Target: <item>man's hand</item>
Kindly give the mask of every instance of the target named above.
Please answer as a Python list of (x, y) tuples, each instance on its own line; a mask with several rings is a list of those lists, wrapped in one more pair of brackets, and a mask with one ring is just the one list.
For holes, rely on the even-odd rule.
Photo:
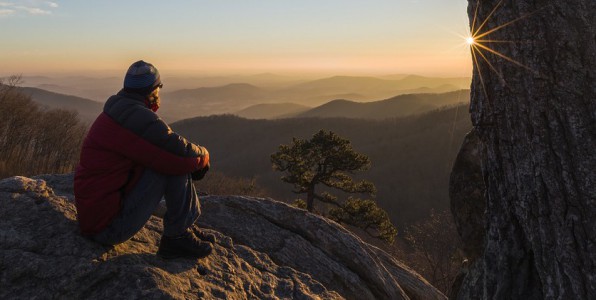
[(210, 161), (209, 152), (205, 147), (199, 146), (201, 149), (202, 154), (200, 157), (201, 161), (200, 165), (200, 169), (202, 169), (209, 165), (209, 159)]
[(202, 155), (200, 157), (201, 160), (200, 165), (200, 169), (196, 171), (191, 173), (192, 180), (199, 180), (203, 179), (206, 174), (209, 170), (210, 169), (209, 154), (208, 150), (204, 147), (200, 146)]
[(192, 180), (202, 180), (210, 168), (210, 164), (208, 162), (207, 165), (203, 168), (191, 173)]

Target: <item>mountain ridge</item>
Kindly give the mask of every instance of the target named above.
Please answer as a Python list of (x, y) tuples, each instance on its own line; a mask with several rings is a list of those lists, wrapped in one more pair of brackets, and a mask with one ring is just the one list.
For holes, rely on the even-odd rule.
[(321, 118), (338, 117), (368, 119), (377, 119), (379, 120), (388, 118), (401, 117), (423, 113), (443, 106), (452, 105), (469, 102), (469, 90), (458, 91), (439, 94), (410, 94), (400, 95), (387, 99), (377, 101), (365, 102), (358, 102), (350, 100), (342, 99), (333, 100), (324, 104), (293, 116), (294, 117), (317, 117)]
[(272, 119), (289, 117), (311, 109), (311, 107), (299, 104), (293, 103), (263, 103), (250, 106), (246, 108), (236, 112), (233, 114), (244, 118), (251, 119)]
[(57, 93), (38, 88), (28, 87), (19, 87), (19, 89), (24, 94), (31, 97), (32, 100), (43, 107), (53, 109), (60, 109), (75, 110), (83, 121), (87, 123), (93, 122), (98, 115), (103, 111), (103, 104), (92, 100), (76, 96)]
[(328, 118), (340, 118), (375, 119), (380, 120), (388, 118), (403, 117), (419, 114), (445, 106), (469, 102), (469, 90), (460, 90), (451, 92), (436, 94), (432, 93), (418, 94), (405, 94), (378, 101), (361, 102), (345, 99), (335, 99), (318, 106), (310, 108), (293, 103), (257, 104), (233, 114), (250, 119), (260, 119), (297, 118), (309, 117)]
[[(283, 88), (265, 88), (247, 83), (230, 83), (223, 85), (211, 87), (186, 88), (170, 90), (176, 83), (169, 85), (165, 82), (165, 88), (161, 91), (162, 103), (160, 114), (165, 120), (170, 122), (196, 116), (217, 114), (234, 113), (258, 104), (293, 103), (314, 107), (324, 104), (335, 99), (345, 99), (362, 102), (376, 102), (403, 94), (423, 92), (427, 93), (443, 92), (447, 90), (453, 90), (456, 86), (449, 83), (449, 79), (465, 81), (465, 78), (431, 78), (420, 76), (406, 76), (398, 80), (386, 80), (368, 76), (343, 76), (339, 75), (310, 81)], [(94, 100), (101, 99), (97, 103), (102, 103), (110, 96), (118, 92), (122, 83), (115, 77), (104, 77), (93, 81), (91, 77), (81, 77), (67, 78), (66, 85), (58, 85), (58, 81), (43, 77), (25, 77), (34, 85), (45, 88), (65, 97), (72, 95), (79, 98), (81, 94), (87, 95)], [(414, 82), (421, 79), (429, 81), (434, 81), (437, 85), (430, 87), (418, 85), (412, 90), (404, 90), (397, 86), (397, 82)], [(93, 120), (95, 116), (72, 102), (68, 104), (63, 104), (62, 108), (78, 110), (88, 122)], [(300, 112), (291, 110), (286, 113), (279, 113), (272, 117), (290, 117)], [(268, 78), (277, 75), (263, 74), (254, 78)], [(316, 92), (303, 87), (316, 86)], [(260, 117), (268, 117), (265, 115), (254, 114)], [(70, 94), (64, 91), (73, 90)]]

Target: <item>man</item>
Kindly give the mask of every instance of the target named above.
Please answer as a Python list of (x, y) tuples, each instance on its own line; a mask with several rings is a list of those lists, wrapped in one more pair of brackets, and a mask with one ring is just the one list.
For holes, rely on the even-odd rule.
[(216, 237), (200, 231), (194, 224), (200, 214), (200, 203), (191, 179), (202, 179), (209, 168), (209, 153), (206, 148), (194, 144), (177, 134), (155, 114), (160, 105), (159, 91), (162, 87), (159, 72), (152, 64), (137, 60), (127, 71), (122, 90), (107, 100), (103, 110), (91, 127), (82, 148), (79, 164), (76, 168), (74, 186), (78, 221), (81, 233), (102, 244), (113, 245), (126, 241), (142, 228), (164, 197), (167, 211), (163, 219), (164, 230), (157, 254), (165, 258), (184, 257), (200, 258), (210, 254)]

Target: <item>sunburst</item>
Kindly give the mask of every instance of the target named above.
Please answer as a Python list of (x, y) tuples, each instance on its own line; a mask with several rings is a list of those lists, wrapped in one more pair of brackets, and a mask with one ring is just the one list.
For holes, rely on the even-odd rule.
[[(478, 0), (476, 5), (470, 30), (467, 35), (459, 36), (463, 39), (465, 46), (470, 48), (471, 52), (472, 60), (476, 68), (484, 96), (489, 99), (485, 83), (485, 75), (481, 71), (480, 64), (483, 60), (491, 71), (498, 75), (499, 80), (505, 85), (506, 83), (504, 76), (497, 69), (488, 55), (490, 53), (498, 58), (503, 59), (518, 66), (530, 71), (534, 74), (539, 74), (529, 67), (510, 57), (492, 48), (491, 45), (503, 43), (520, 43), (520, 41), (512, 41), (491, 39), (490, 35), (508, 26), (526, 18), (534, 13), (530, 13), (519, 17), (490, 29), (484, 30), (491, 17), (496, 13), (503, 3), (503, 0), (499, 1), (493, 8), (484, 20), (480, 21), (478, 18), (478, 12), (480, 5), (480, 0)], [(454, 132), (457, 119), (458, 110), (456, 109), (455, 115), (451, 132), (450, 146), (452, 145)]]
[[(502, 6), (503, 0), (499, 1), (492, 9), (488, 15), (482, 21), (478, 17), (479, 9), (481, 0), (477, 0), (470, 31), (465, 35), (458, 35), (463, 39), (465, 47), (470, 47), (473, 64), (478, 72), (478, 76), (485, 98), (489, 99), (488, 93), (485, 85), (486, 75), (482, 73), (480, 66), (483, 62), (490, 70), (496, 74), (503, 85), (506, 85), (505, 76), (497, 69), (496, 60), (502, 59), (517, 66), (521, 67), (537, 75), (538, 73), (529, 67), (491, 47), (497, 44), (510, 43), (524, 43), (533, 41), (520, 41), (500, 40), (491, 38), (490, 35), (519, 21), (527, 18), (536, 12), (523, 15), (510, 21), (505, 22), (492, 28), (487, 28), (487, 25), (491, 19), (498, 11)], [(458, 110), (456, 109), (451, 132), (450, 146), (452, 145), (457, 119)]]
[(492, 39), (488, 36), (508, 26), (526, 18), (534, 13), (530, 13), (496, 26), (485, 31), (485, 27), (491, 18), (498, 10), (502, 6), (503, 0), (499, 1), (493, 8), (484, 20), (480, 21), (478, 18), (478, 12), (480, 5), (480, 0), (478, 0), (475, 9), (470, 31), (468, 35), (463, 37), (466, 43), (471, 49), (473, 61), (478, 72), (481, 83), (484, 89), (484, 79), (479, 66), (482, 59), (491, 70), (497, 74), (502, 82), (505, 82), (505, 78), (490, 61), (487, 55), (489, 53), (534, 73), (536, 73), (536, 71), (514, 59), (494, 49), (490, 46), (491, 44), (506, 43), (518, 43), (514, 41)]

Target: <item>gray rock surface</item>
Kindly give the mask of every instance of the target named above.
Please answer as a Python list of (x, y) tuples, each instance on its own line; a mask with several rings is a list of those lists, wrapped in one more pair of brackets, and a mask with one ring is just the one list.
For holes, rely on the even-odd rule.
[[(473, 282), (459, 292), (458, 299), (478, 299), (477, 294), (486, 299), (596, 299), (596, 60), (596, 0), (543, 1), (525, 0), (468, 0), (468, 12), (470, 24), (479, 41), (470, 48), (475, 58), (471, 88), (470, 110), (472, 122), (485, 149), (486, 155), (482, 162), (482, 170), (487, 193), (486, 212), (486, 239), (479, 267), (484, 270), (470, 273), (465, 282)], [(510, 43), (485, 43), (486, 40), (511, 41)]]
[[(117, 297), (121, 298), (232, 299), (272, 299), (281, 298), (314, 299), (320, 298), (341, 299), (340, 295), (327, 289), (307, 274), (276, 264), (265, 254), (241, 245), (234, 245), (230, 238), (218, 232), (213, 232), (221, 242), (216, 245), (214, 255), (200, 261), (184, 259), (164, 260), (154, 255), (162, 228), (160, 219), (153, 217), (142, 230), (129, 241), (113, 248), (101, 246), (80, 236), (76, 223), (74, 206), (68, 199), (57, 195), (44, 181), (20, 177), (14, 177), (0, 181), (0, 272), (0, 299), (33, 298), (62, 298), (77, 299), (88, 298), (101, 299)], [(68, 182), (61, 182), (59, 178), (53, 178), (48, 182), (57, 181), (68, 187)]]
[(72, 200), (72, 175), (43, 175), (35, 178), (16, 177), (0, 180), (0, 299), (45, 298), (98, 298), (236, 299), (446, 299), (443, 295), (418, 275), (382, 251), (362, 242), (337, 224), (303, 211), (272, 200), (238, 197), (204, 196), (202, 223), (219, 239), (211, 256), (200, 260), (181, 259), (163, 260), (155, 255), (162, 227), (160, 218), (152, 217), (143, 229), (130, 240), (114, 247), (104, 247), (79, 235), (76, 220), (76, 213)]
[(204, 214), (198, 221), (203, 227), (212, 228), (230, 235), (236, 243), (243, 244), (258, 251), (266, 252), (276, 262), (309, 274), (315, 279), (327, 287), (351, 299), (446, 299), (443, 295), (420, 276), (382, 251), (367, 244), (338, 224), (322, 217), (273, 200), (233, 196), (227, 197), (210, 196), (202, 198), (202, 207)]
[(485, 150), (474, 128), (466, 135), (451, 172), (449, 188), (450, 206), (458, 232), (463, 244), (463, 250), (466, 260), (453, 283), (449, 297), (451, 299), (457, 299), (460, 290), (469, 290), (468, 299), (480, 299), (484, 296), (472, 288), (474, 286), (483, 284), (482, 274), (483, 270), (481, 257), (484, 251), (486, 234), (485, 225), (486, 195), (486, 189), (483, 178), (481, 164)]
[(482, 145), (475, 130), (471, 130), (466, 136), (455, 161), (450, 177), (449, 191), (451, 212), (452, 212), (458, 233), (462, 240), (464, 253), (469, 262), (477, 260), (482, 254), (484, 249), (485, 231), (486, 189), (483, 179), (481, 165), (483, 150)]

